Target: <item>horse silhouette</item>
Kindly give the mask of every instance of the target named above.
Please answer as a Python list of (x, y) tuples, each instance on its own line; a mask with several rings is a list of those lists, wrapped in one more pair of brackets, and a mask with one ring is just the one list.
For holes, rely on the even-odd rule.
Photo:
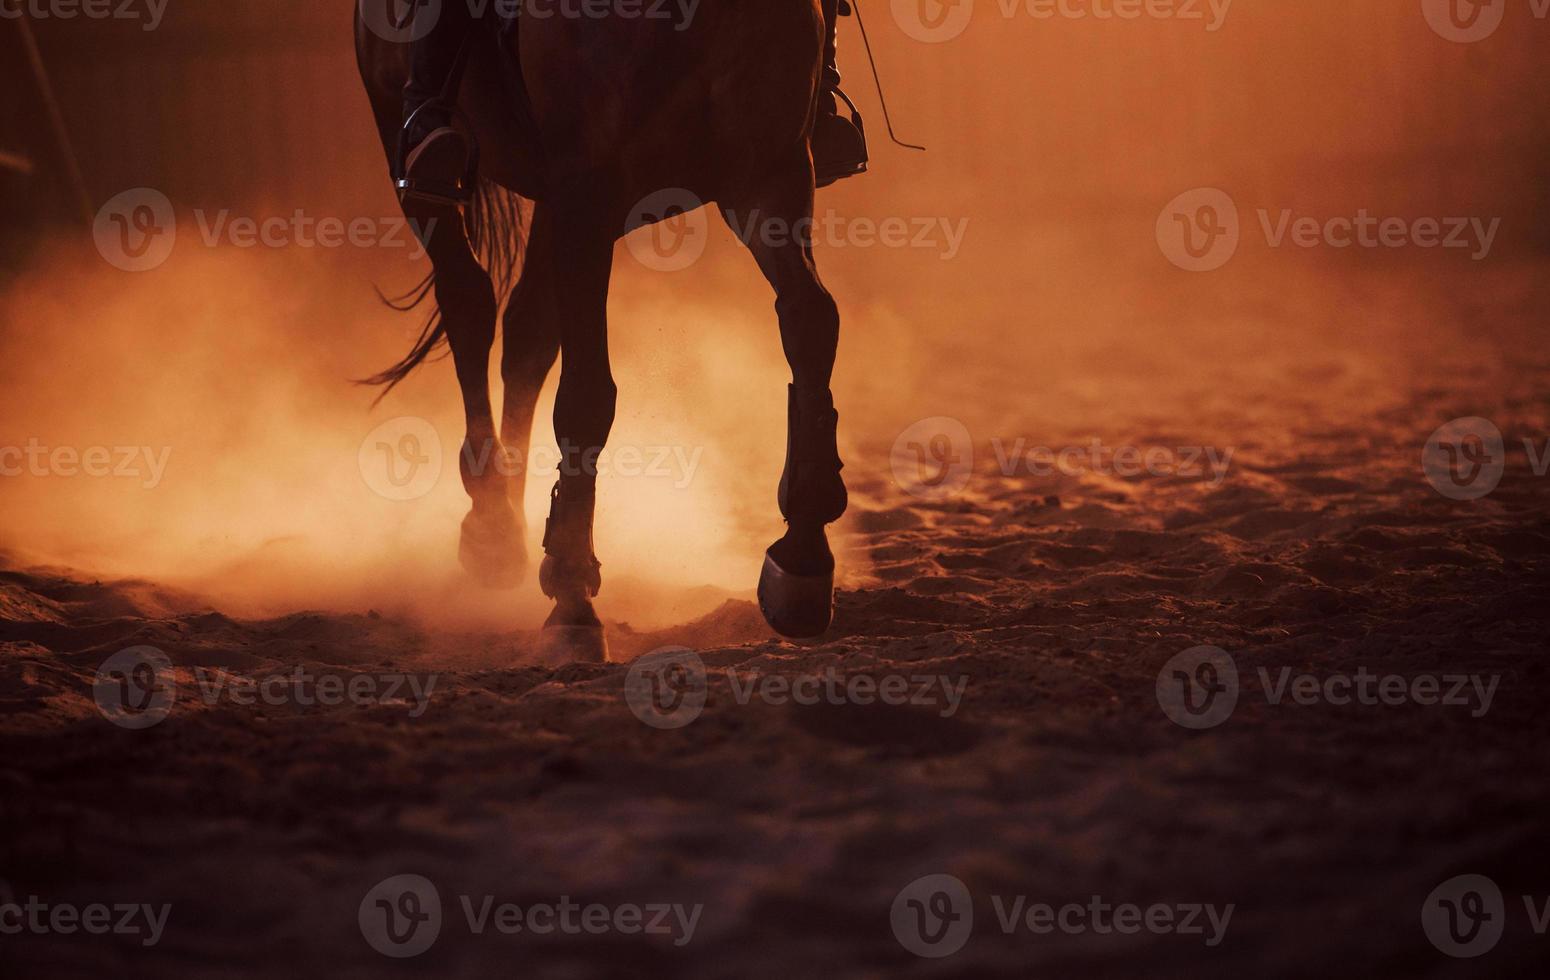
[[(824, 633), (832, 618), (834, 562), (824, 529), (847, 509), (830, 384), (839, 334), (839, 309), (818, 275), (810, 239), (815, 187), (810, 141), (819, 96), (826, 18), (834, 17), (836, 0), (702, 0), (687, 21), (624, 15), (488, 18), (470, 47), (456, 100), (462, 123), (480, 146), (478, 190), (464, 211), (407, 197), (403, 208), (425, 244), (434, 271), (397, 306), (404, 310), (433, 297), (436, 309), (408, 355), (368, 381), (390, 390), (444, 345), (449, 346), (463, 398), (467, 427), (459, 469), (472, 506), (461, 527), (460, 561), (480, 582), (505, 588), (519, 583), (526, 569), (520, 466), (488, 466), (494, 452), (526, 460), (538, 391), (558, 358), (561, 366), (553, 423), (562, 458), (545, 534), (539, 585), (556, 604), (545, 626), (545, 642), (571, 659), (604, 660), (607, 651), (593, 601), (602, 584), (592, 540), (597, 458), (613, 425), (617, 392), (609, 362), (607, 303), (614, 243), (625, 234), (703, 203), (717, 207), (743, 240), (774, 291), (782, 344), (790, 369), (786, 464), (776, 496), (788, 530), (766, 553), (759, 588), (760, 609), (782, 635), (808, 637)], [(397, 154), (410, 45), (377, 28), (366, 6), (394, 0), (361, 0), (356, 12), (357, 59), (390, 167)], [(504, 402), (497, 427), (487, 377), (500, 316)], [(667, 192), (677, 207), (643, 207)]]

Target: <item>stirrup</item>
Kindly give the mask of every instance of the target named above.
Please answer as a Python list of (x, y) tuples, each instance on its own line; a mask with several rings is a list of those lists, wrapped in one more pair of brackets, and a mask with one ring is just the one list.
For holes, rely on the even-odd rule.
[[(832, 125), (844, 126), (848, 123), (855, 131), (854, 145), (842, 148), (835, 158), (824, 161), (815, 160), (815, 188), (824, 188), (840, 180), (866, 173), (870, 164), (864, 121), (861, 113), (849, 96), (836, 86), (832, 91), (837, 103)], [(849, 110), (851, 118), (847, 120), (839, 113), (838, 104), (842, 102)], [(815, 143), (818, 127), (824, 123), (821, 118), (815, 124)]]
[[(413, 201), (443, 208), (459, 208), (471, 202), (477, 181), (480, 152), (479, 144), (462, 112), (455, 106), (437, 99), (427, 101), (411, 113), (405, 121), (400, 133), (399, 145), (393, 172), (394, 184), (401, 202), (406, 204)], [(451, 182), (444, 180), (431, 180), (409, 176), (408, 162), (413, 153), (410, 149), (408, 137), (419, 114), (433, 105), (464, 125), (457, 132), (467, 146), (467, 159), (462, 176)], [(418, 152), (439, 130), (435, 130), (413, 148)]]

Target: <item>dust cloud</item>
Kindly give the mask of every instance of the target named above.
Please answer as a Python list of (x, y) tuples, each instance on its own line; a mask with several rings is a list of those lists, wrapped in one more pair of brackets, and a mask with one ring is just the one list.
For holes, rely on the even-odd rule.
[[(1467, 322), (1444, 322), (1427, 296), (1513, 282), (1512, 262), (1544, 249), (1550, 96), (1534, 80), (1550, 29), (1518, 10), (1493, 38), (1471, 46), (1439, 38), (1413, 4), (1366, 8), (1321, 1), (1297, 5), (1233, 4), (1214, 28), (1184, 19), (1031, 18), (1016, 4), (980, 4), (960, 37), (929, 44), (888, 23), (887, 3), (866, 8), (900, 135), (929, 145), (925, 155), (889, 145), (854, 24), (840, 35), (849, 86), (871, 120), (875, 174), (819, 195), (819, 261), (846, 321), (835, 383), (849, 478), (868, 493), (888, 494), (888, 446), (916, 420), (943, 414), (964, 420), (977, 439), (1029, 437), (1044, 444), (1166, 435), (1205, 444), (1233, 433), (1205, 431), (1217, 405), (1249, 406), (1293, 357), (1320, 365), (1310, 415), (1373, 411), (1426, 350), (1449, 349), (1468, 360)], [(354, 217), (395, 213), (345, 37), (321, 34), (306, 51), (272, 54), (291, 68), (266, 91), (289, 107), (272, 147), (226, 118), (169, 160), (136, 157), (139, 146), (176, 146), (177, 115), (157, 140), (136, 139), (87, 64), (60, 82), (99, 186), (162, 186), (179, 205), (180, 242), (165, 266), (135, 275), (111, 267), (79, 232), (51, 235), (0, 287), (0, 447), (67, 455), (0, 482), (0, 545), (21, 560), (178, 584), (249, 616), (310, 608), (390, 611), (438, 622), (534, 627), (546, 610), (532, 577), (514, 593), (475, 589), (456, 567), (456, 537), (467, 503), (455, 470), (463, 420), (449, 363), (432, 364), (373, 410), (371, 391), (352, 385), (407, 350), (419, 320), (383, 309), (371, 288), (404, 288), (423, 271), (405, 249), (206, 246), (197, 223), (215, 213)], [(784, 366), (768, 288), (719, 222), (704, 259), (685, 272), (649, 271), (619, 249), (610, 315), (620, 414), (610, 444), (633, 472), (604, 474), (595, 536), (605, 569), (604, 614), (647, 627), (678, 622), (752, 590), (762, 549), (781, 529), (774, 496), (784, 449)], [(1275, 249), (1261, 239), (1260, 213), (1326, 219), (1367, 213), (1405, 218), (1504, 218), (1489, 262), (1414, 250)], [(1155, 235), (1159, 209), (1195, 188), (1220, 188), (1238, 202), (1245, 236), (1236, 258), (1216, 273), (1187, 274), (1168, 262)], [(439, 477), (422, 497), (389, 500), (366, 465), (400, 418), (424, 419), (441, 445)], [(533, 465), (524, 477), (530, 555), (535, 556), (553, 467), (552, 379), (539, 404)], [(88, 476), (63, 463), (96, 449), (141, 452), (129, 475)], [(199, 67), (236, 104), (235, 56), (213, 47)], [(340, 124), (303, 110), (322, 94), (336, 107)], [(868, 574), (859, 552), (844, 563), (853, 580)], [(881, 242), (878, 229), (892, 220), (906, 238)], [(267, 163), (255, 182), (248, 156), (261, 150)]]

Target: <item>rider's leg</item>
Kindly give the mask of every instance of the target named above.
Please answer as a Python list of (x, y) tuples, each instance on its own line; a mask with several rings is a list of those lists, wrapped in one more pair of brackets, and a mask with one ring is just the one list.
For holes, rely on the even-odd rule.
[[(412, 43), (410, 58), (410, 73), (404, 92), (404, 116), (406, 120), (428, 102), (439, 101), (454, 71), (459, 52), (474, 24), (472, 4), (454, 2), (421, 8), (416, 16), (437, 16), (436, 22), (428, 34)], [(445, 109), (433, 104), (416, 118), (413, 132), (407, 134), (414, 145), (435, 129), (450, 125), (450, 114)]]
[(404, 130), (401, 135), (403, 167), (400, 195), (416, 197), (438, 206), (455, 206), (468, 196), (465, 178), (472, 150), (466, 136), (454, 128), (451, 106), (445, 98), (458, 64), (459, 56), (474, 27), (475, 19), (471, 3), (447, 2), (419, 9), (416, 16), (437, 16), (431, 31), (411, 44), (410, 72), (404, 91)]
[(864, 135), (856, 122), (840, 114), (837, 93), (841, 79), (837, 66), (837, 24), (842, 0), (822, 0), (827, 29), (818, 113), (815, 121), (812, 145), (817, 186), (822, 187), (841, 179), (865, 172), (869, 159)]

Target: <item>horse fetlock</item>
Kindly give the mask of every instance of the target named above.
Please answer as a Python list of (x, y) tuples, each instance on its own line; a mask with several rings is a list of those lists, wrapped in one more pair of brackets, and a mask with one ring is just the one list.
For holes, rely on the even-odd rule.
[(528, 561), (521, 520), (515, 510), (507, 503), (504, 507), (475, 508), (463, 520), (459, 545), (459, 560), (463, 567), (480, 583), (490, 588), (511, 588), (521, 583)]

